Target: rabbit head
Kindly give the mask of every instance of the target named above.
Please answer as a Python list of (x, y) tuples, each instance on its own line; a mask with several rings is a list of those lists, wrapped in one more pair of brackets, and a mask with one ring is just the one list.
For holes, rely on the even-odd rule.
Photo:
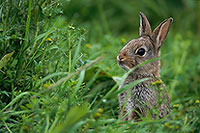
[[(161, 46), (166, 38), (173, 20), (172, 18), (169, 18), (165, 20), (156, 27), (152, 33), (151, 27), (146, 17), (143, 13), (140, 13), (140, 23), (139, 34), (139, 38), (131, 40), (130, 42), (123, 47), (117, 57), (117, 62), (120, 67), (126, 70), (128, 70), (141, 63), (149, 59), (160, 56), (160, 50)], [(150, 63), (148, 63), (134, 70), (135, 75), (136, 74), (144, 74), (142, 75), (155, 74), (154, 77), (159, 77), (160, 66), (160, 62), (161, 61), (157, 60)]]

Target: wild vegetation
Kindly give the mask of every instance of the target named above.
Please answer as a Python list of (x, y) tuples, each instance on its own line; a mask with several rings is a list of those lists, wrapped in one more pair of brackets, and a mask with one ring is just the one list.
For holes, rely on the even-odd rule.
[[(190, 1), (182, 0), (178, 1), (170, 0), (125, 0), (70, 0), (66, 1), (58, 0), (0, 0), (0, 132), (89, 132), (200, 132), (200, 56), (199, 52), (200, 46), (199, 38), (200, 34), (200, 1)], [(127, 74), (116, 64), (116, 57), (122, 47), (131, 39), (138, 37), (139, 19), (139, 11), (144, 12), (154, 29), (162, 20), (171, 16), (174, 20), (168, 36), (162, 48), (161, 64), (161, 77), (169, 92), (172, 110), (168, 118), (164, 118), (160, 120), (153, 120), (149, 117), (145, 118), (140, 122), (126, 121), (124, 122), (118, 119), (119, 107), (117, 96), (119, 94), (117, 79), (123, 79)], [(136, 85), (139, 81), (132, 84)]]

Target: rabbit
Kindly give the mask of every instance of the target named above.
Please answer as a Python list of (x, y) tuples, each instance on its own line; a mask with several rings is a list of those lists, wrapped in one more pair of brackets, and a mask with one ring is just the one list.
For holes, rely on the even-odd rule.
[[(152, 83), (159, 81), (158, 83), (163, 83), (160, 79), (160, 61), (159, 59), (152, 62), (143, 65), (133, 70), (119, 87), (119, 90), (131, 82), (145, 78), (149, 78), (148, 79), (123, 92), (118, 95), (118, 98), (120, 106), (120, 112), (119, 117), (123, 120), (129, 120), (140, 121), (144, 117), (145, 117), (150, 113), (153, 119), (160, 119), (168, 115), (171, 110), (170, 105), (169, 95), (167, 90), (164, 90), (161, 96), (159, 91)], [(117, 63), (120, 67), (126, 71), (128, 71), (132, 68), (145, 61), (160, 56), (160, 49), (162, 45), (166, 38), (173, 20), (172, 16), (162, 22), (155, 28), (152, 33), (151, 27), (147, 18), (141, 11), (140, 14), (140, 19), (139, 38), (132, 40), (125, 45), (120, 51), (117, 57)], [(164, 84), (160, 84), (160, 89), (165, 88)], [(153, 109), (158, 109), (157, 114)], [(155, 112), (151, 113), (150, 112), (151, 109)]]

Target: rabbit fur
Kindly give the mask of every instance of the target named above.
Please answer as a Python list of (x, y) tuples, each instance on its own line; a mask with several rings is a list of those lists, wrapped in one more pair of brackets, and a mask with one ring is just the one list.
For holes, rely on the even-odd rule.
[[(159, 90), (151, 84), (154, 82), (159, 81), (161, 82), (160, 77), (160, 59), (146, 64), (133, 70), (128, 76), (125, 80), (120, 86), (119, 89), (132, 82), (138, 80), (145, 78), (149, 79), (136, 85), (132, 88), (123, 92), (118, 95), (118, 99), (120, 104), (120, 113), (119, 117), (125, 120), (133, 120), (137, 121), (141, 120), (141, 116), (146, 117), (151, 109), (155, 109), (159, 110), (157, 114), (154, 110), (151, 115), (154, 119), (158, 118), (160, 119), (167, 115), (171, 111), (169, 104), (169, 98), (167, 90), (164, 90), (164, 93), (160, 94)], [(141, 63), (147, 60), (160, 56), (160, 49), (163, 43), (166, 38), (173, 20), (171, 17), (167, 19), (162, 22), (155, 28), (153, 32), (152, 31), (149, 22), (144, 14), (140, 12), (140, 19), (139, 38), (131, 40), (130, 42), (123, 47), (117, 57), (117, 62), (119, 66), (127, 71)], [(160, 84), (159, 88), (164, 88), (164, 84)]]

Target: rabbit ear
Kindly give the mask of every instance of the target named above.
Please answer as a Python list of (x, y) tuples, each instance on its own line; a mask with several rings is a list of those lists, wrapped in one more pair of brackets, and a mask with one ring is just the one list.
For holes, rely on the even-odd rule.
[(172, 21), (173, 23), (173, 18), (169, 17), (171, 18), (169, 18), (165, 20), (156, 27), (152, 34), (152, 38), (155, 42), (155, 43), (159, 49), (162, 43), (163, 43), (166, 38), (170, 28)]
[(141, 36), (146, 35), (150, 35), (152, 31), (151, 32), (151, 27), (147, 18), (141, 11), (140, 14), (140, 24), (139, 35)]

